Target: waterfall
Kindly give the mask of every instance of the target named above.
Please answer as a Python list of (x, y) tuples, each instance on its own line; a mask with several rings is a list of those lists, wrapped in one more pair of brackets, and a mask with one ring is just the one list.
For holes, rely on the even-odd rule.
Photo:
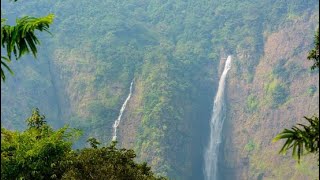
[(218, 175), (217, 171), (219, 148), (221, 141), (221, 136), (222, 128), (225, 117), (224, 96), (224, 92), (226, 76), (228, 72), (231, 67), (231, 56), (229, 55), (226, 61), (224, 69), (220, 79), (217, 93), (215, 97), (214, 102), (211, 120), (210, 125), (210, 137), (206, 151), (204, 156), (205, 166), (204, 175), (206, 180), (216, 180), (218, 179)]
[(130, 86), (129, 94), (128, 95), (121, 108), (120, 111), (118, 118), (116, 119), (113, 125), (113, 136), (112, 141), (116, 141), (117, 137), (117, 129), (121, 120), (122, 115), (126, 107), (127, 103), (131, 97), (132, 92), (132, 88), (134, 80), (132, 80)]

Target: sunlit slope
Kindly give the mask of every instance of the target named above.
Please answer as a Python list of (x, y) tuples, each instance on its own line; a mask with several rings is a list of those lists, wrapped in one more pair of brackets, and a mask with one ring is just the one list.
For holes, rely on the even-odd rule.
[[(254, 73), (252, 83), (247, 83), (241, 75), (241, 71), (233, 69), (230, 73), (228, 90), (229, 108), (229, 117), (226, 123), (225, 130), (224, 153), (220, 154), (225, 165), (220, 169), (226, 173), (235, 172), (236, 176), (226, 178), (247, 179), (267, 178), (272, 179), (316, 179), (318, 176), (317, 158), (313, 155), (303, 156), (301, 165), (297, 165), (295, 161), (291, 158), (291, 152), (286, 156), (282, 156), (278, 154), (283, 142), (273, 143), (271, 142), (274, 137), (285, 128), (290, 128), (297, 123), (306, 123), (302, 116), (319, 115), (319, 74), (318, 70), (312, 71), (310, 69), (312, 62), (306, 59), (307, 53), (313, 46), (312, 42), (319, 17), (316, 13), (311, 14), (307, 13), (294, 21), (286, 23), (276, 31), (267, 34), (264, 46), (264, 53)], [(252, 56), (241, 50), (240, 49), (234, 61), (244, 61)]]

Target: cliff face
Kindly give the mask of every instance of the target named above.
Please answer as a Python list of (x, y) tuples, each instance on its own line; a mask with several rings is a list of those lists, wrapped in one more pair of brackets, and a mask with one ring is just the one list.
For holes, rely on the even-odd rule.
[[(304, 157), (301, 165), (297, 165), (289, 156), (282, 156), (276, 153), (280, 150), (282, 143), (271, 143), (272, 139), (285, 128), (289, 128), (298, 123), (307, 123), (303, 120), (303, 116), (307, 116), (318, 115), (319, 107), (319, 73), (310, 71), (312, 63), (306, 59), (307, 53), (312, 47), (314, 31), (318, 18), (317, 14), (307, 14), (294, 21), (283, 26), (276, 31), (265, 35), (264, 51), (254, 72), (253, 80), (250, 84), (241, 76), (241, 72), (237, 72), (234, 66), (230, 72), (227, 97), (228, 97), (228, 119), (225, 125), (224, 133), (225, 141), (222, 155), (224, 164), (222, 171), (231, 173), (232, 179), (314, 179), (318, 173), (311, 173), (318, 170), (316, 158), (311, 155)], [(250, 58), (250, 54), (244, 54), (239, 49), (239, 53), (235, 55), (234, 61), (245, 61), (245, 59)]]
[[(55, 13), (57, 17), (52, 27), (53, 37), (41, 37), (43, 43), (39, 51), (38, 61), (32, 61), (30, 57), (13, 65), (16, 76), (12, 77), (1, 87), (2, 125), (14, 129), (22, 129), (24, 120), (30, 113), (31, 107), (38, 107), (46, 116), (49, 122), (57, 127), (67, 124), (83, 130), (84, 135), (76, 147), (83, 147), (87, 138), (92, 135), (105, 144), (111, 141), (113, 123), (128, 93), (131, 80), (135, 79), (132, 96), (123, 115), (119, 128), (119, 147), (134, 148), (138, 161), (147, 161), (156, 172), (174, 179), (203, 179), (203, 153), (208, 141), (209, 125), (213, 102), (222, 68), (227, 55), (231, 54), (234, 60), (227, 81), (227, 100), (228, 114), (223, 133), (224, 144), (219, 165), (222, 173), (226, 175), (225, 179), (254, 179), (269, 178), (274, 179), (309, 178), (313, 175), (305, 165), (296, 166), (291, 158), (279, 156), (277, 152), (281, 143), (272, 144), (271, 139), (284, 128), (289, 128), (294, 124), (301, 121), (304, 115), (310, 116), (318, 110), (318, 72), (309, 73), (310, 62), (306, 60), (307, 51), (312, 48), (313, 37), (318, 19), (318, 2), (306, 1), (276, 1), (270, 0), (248, 1), (170, 0), (166, 1), (150, 0), (113, 1), (83, 0), (58, 2), (42, 0), (35, 2), (19, 1), (15, 3), (1, 5), (13, 15), (27, 14), (40, 16), (50, 12)], [(278, 169), (280, 163), (285, 164)]]

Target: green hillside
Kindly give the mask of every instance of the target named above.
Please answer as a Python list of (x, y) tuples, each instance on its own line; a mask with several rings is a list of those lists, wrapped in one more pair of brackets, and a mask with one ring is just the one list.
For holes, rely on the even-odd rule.
[[(119, 146), (134, 148), (140, 161), (146, 161), (159, 174), (174, 179), (203, 179), (203, 152), (208, 140), (210, 116), (223, 62), (228, 54), (234, 55), (234, 60), (228, 81), (227, 105), (229, 114), (224, 131), (224, 156), (221, 161), (224, 171), (242, 179), (256, 179), (260, 176), (271, 179), (293, 179), (317, 176), (302, 168), (297, 174), (286, 174), (286, 170), (278, 170), (270, 161), (256, 165), (260, 161), (259, 154), (277, 153), (278, 148), (270, 146), (271, 140), (263, 139), (264, 136), (272, 137), (282, 129), (295, 123), (305, 115), (318, 112), (319, 106), (314, 107), (309, 110), (301, 109), (294, 119), (290, 119), (298, 107), (308, 107), (316, 103), (319, 96), (318, 73), (307, 71), (311, 63), (306, 60), (306, 52), (312, 47), (313, 37), (319, 18), (319, 2), (315, 0), (303, 1), (247, 0), (243, 1), (217, 0), (147, 0), (112, 1), (108, 0), (22, 1), (14, 2), (2, 1), (3, 16), (8, 17), (10, 22), (20, 15), (42, 16), (53, 12), (56, 17), (50, 28), (53, 36), (40, 34), (41, 44), (37, 61), (27, 57), (18, 62), (11, 62), (15, 76), (8, 76), (7, 82), (1, 84), (1, 118), (3, 127), (20, 130), (24, 128), (24, 121), (33, 107), (38, 107), (46, 116), (49, 124), (57, 128), (67, 124), (84, 130), (84, 136), (75, 147), (83, 147), (88, 136), (93, 136), (107, 144), (112, 140), (112, 126), (129, 91), (130, 82), (135, 79), (133, 94), (119, 129), (120, 134)], [(301, 100), (295, 96), (302, 93), (300, 84), (308, 79), (308, 87), (303, 87), (304, 96)], [(295, 166), (289, 158), (279, 157), (284, 164)], [(296, 46), (291, 40), (297, 38)], [(258, 128), (264, 129), (259, 135)], [(280, 40), (288, 35), (289, 39)], [(315, 91), (307, 90), (312, 86)]]

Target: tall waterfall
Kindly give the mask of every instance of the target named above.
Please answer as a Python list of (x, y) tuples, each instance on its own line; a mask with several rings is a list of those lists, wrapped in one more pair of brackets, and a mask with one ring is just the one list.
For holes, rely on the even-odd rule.
[(205, 159), (205, 169), (204, 173), (205, 177), (206, 180), (218, 180), (218, 175), (217, 171), (219, 148), (219, 146), (221, 142), (221, 136), (222, 128), (225, 117), (224, 92), (226, 76), (228, 72), (231, 67), (231, 56), (229, 55), (226, 61), (224, 69), (220, 79), (217, 93), (214, 100), (213, 110), (210, 125), (210, 137), (207, 148), (205, 152), (204, 161)]
[(132, 88), (134, 80), (133, 79), (130, 85), (130, 88), (129, 93), (120, 110), (119, 116), (118, 117), (115, 121), (113, 125), (113, 130), (114, 128), (113, 135), (112, 141), (116, 141), (117, 137), (117, 129), (121, 120), (122, 115), (126, 107), (127, 103), (131, 97), (132, 92)]

